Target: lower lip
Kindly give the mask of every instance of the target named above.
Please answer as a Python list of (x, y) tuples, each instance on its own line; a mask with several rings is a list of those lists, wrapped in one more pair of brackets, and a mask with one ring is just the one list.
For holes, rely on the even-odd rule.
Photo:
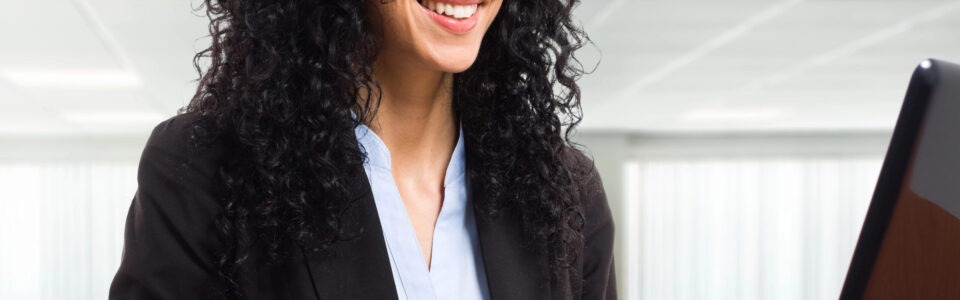
[(416, 5), (420, 6), (428, 15), (433, 20), (441, 26), (454, 33), (463, 34), (472, 30), (478, 24), (479, 7), (475, 13), (469, 17), (464, 19), (458, 19), (439, 14), (432, 10), (417, 3)]

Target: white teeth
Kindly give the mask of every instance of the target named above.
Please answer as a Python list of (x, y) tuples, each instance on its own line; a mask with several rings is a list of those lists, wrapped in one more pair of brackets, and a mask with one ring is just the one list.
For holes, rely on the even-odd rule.
[(433, 1), (425, 0), (420, 3), (429, 9), (434, 11), (439, 14), (448, 16), (453, 17), (458, 19), (467, 18), (475, 14), (478, 8), (478, 4), (468, 5), (453, 5), (449, 3), (445, 3)]

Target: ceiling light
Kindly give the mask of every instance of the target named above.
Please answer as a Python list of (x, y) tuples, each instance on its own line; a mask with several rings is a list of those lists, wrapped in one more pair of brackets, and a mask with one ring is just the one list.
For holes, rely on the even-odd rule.
[(102, 88), (125, 87), (135, 87), (140, 85), (140, 79), (136, 74), (122, 69), (86, 69), (54, 68), (52, 69), (8, 69), (0, 71), (0, 74), (7, 80), (22, 87), (39, 88)]
[(157, 112), (135, 110), (137, 111), (70, 111), (61, 113), (61, 117), (71, 122), (89, 124), (155, 124), (164, 120), (167, 116)]
[(782, 115), (782, 110), (776, 109), (704, 109), (698, 110), (690, 111), (682, 115), (681, 119), (685, 121), (759, 121), (775, 119)]

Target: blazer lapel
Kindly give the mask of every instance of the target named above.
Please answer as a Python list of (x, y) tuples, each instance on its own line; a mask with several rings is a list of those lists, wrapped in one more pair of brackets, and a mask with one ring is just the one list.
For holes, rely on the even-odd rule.
[[(311, 247), (303, 247), (304, 261), (318, 299), (398, 299), (385, 242), (371, 188), (362, 166), (355, 167), (349, 178), (351, 195), (357, 195), (356, 206), (348, 210), (363, 227), (363, 233), (352, 239), (335, 243), (319, 253), (315, 253)], [(504, 209), (495, 217), (485, 216), (481, 206), (487, 203), (487, 193), (473, 180), (468, 180), (468, 195), (472, 198), (482, 257), (491, 299), (550, 299), (550, 272), (541, 262), (546, 258), (529, 247), (522, 227), (519, 213), (514, 209)], [(468, 158), (467, 173), (470, 178), (470, 164)]]
[(382, 230), (370, 185), (361, 166), (352, 170), (350, 178), (350, 195), (359, 196), (347, 213), (348, 217), (356, 220), (363, 228), (363, 232), (354, 238), (334, 243), (327, 249), (314, 254), (312, 248), (304, 247), (305, 263), (314, 287), (314, 291), (318, 299), (398, 299)]
[(496, 217), (484, 216), (482, 212), (481, 206), (487, 203), (486, 199), (487, 193), (478, 186), (472, 179), (468, 184), (470, 196), (473, 200), (478, 233), (490, 296), (493, 300), (506, 299), (550, 299), (549, 270), (540, 263), (545, 257), (535, 252), (529, 247), (522, 229), (520, 215), (513, 209), (503, 209)]

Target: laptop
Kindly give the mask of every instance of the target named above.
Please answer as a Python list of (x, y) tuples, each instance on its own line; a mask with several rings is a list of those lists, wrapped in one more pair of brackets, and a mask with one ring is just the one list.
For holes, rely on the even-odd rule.
[(960, 65), (940, 60), (930, 59), (921, 63), (914, 71), (909, 86), (848, 271), (839, 299), (960, 299)]

